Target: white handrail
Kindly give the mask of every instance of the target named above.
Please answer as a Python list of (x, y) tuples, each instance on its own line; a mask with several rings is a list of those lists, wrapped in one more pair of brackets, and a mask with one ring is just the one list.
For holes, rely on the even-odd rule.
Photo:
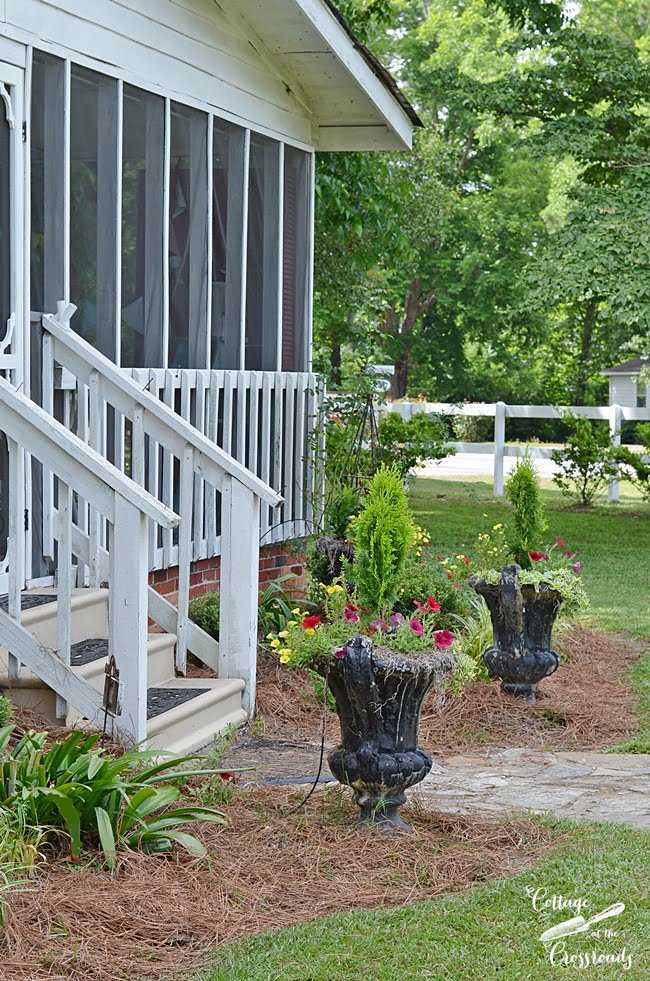
[(98, 508), (111, 523), (114, 517), (114, 502), (109, 490), (121, 496), (145, 515), (170, 530), (179, 525), (180, 517), (145, 490), (130, 479), (36, 404), (12, 386), (0, 375), (0, 429), (52, 470)]
[[(102, 695), (71, 669), (71, 641), (72, 589), (77, 570), (72, 565), (75, 524), (73, 518), (74, 493), (83, 497), (111, 528), (108, 574), (111, 606), (108, 653), (116, 659), (124, 692), (117, 730), (128, 740), (139, 741), (146, 737), (147, 645), (147, 574), (148, 518), (171, 530), (179, 524), (180, 517), (131, 480), (5, 380), (0, 377), (0, 430), (7, 435), (9, 451), (9, 512), (10, 522), (9, 601), (7, 613), (0, 611), (0, 641), (10, 652), (9, 677), (17, 679), (22, 662), (57, 694), (57, 717), (65, 718), (69, 702), (93, 724), (102, 724)], [(21, 592), (24, 586), (23, 536), (25, 500), (24, 469), (26, 452), (58, 478), (57, 542), (56, 572), (57, 580), (57, 632), (56, 653), (42, 646), (21, 623)]]
[[(280, 505), (283, 499), (281, 495), (243, 466), (233, 457), (209, 440), (171, 409), (147, 391), (143, 391), (129, 376), (71, 329), (57, 320), (56, 316), (47, 314), (42, 317), (43, 328), (54, 338), (54, 359), (67, 367), (85, 384), (89, 384), (92, 372), (97, 371), (108, 389), (105, 393), (115, 408), (128, 418), (132, 419), (134, 406), (140, 406), (145, 412), (145, 429), (152, 438), (166, 447), (180, 459), (189, 445), (197, 452), (196, 469), (206, 481), (219, 489), (224, 477), (232, 477), (262, 500), (272, 507)], [(69, 307), (64, 313), (68, 321), (75, 311)]]

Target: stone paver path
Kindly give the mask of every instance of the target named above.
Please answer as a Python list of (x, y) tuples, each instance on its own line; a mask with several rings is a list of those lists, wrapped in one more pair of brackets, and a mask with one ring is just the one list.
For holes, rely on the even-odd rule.
[(522, 809), (569, 818), (608, 821), (628, 824), (636, 828), (650, 829), (650, 755), (616, 754), (593, 752), (538, 752), (527, 749), (506, 749), (474, 752), (435, 761), (431, 773), (414, 792), (422, 802), (442, 811), (459, 814), (499, 815)]

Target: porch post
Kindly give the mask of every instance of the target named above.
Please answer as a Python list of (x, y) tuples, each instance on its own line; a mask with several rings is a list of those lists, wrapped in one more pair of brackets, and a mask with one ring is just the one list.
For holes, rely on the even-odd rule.
[(122, 713), (118, 720), (118, 727), (126, 737), (136, 743), (146, 738), (147, 704), (148, 550), (148, 519), (136, 506), (116, 495), (115, 500), (115, 518), (110, 545), (109, 642), (109, 654), (114, 654), (120, 673), (122, 700)]
[(244, 709), (252, 716), (254, 712), (257, 652), (257, 619), (259, 568), (259, 538), (260, 500), (254, 493), (231, 477), (226, 477), (221, 488), (222, 504), (219, 644), (220, 653), (219, 677), (244, 679), (246, 686), (243, 698)]

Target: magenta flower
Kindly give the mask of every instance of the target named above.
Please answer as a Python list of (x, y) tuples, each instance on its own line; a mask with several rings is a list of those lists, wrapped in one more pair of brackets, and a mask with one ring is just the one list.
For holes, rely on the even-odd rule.
[(433, 636), (434, 642), (439, 649), (443, 649), (451, 646), (454, 641), (454, 633), (446, 629), (435, 632)]
[(581, 563), (582, 562), (578, 561), (572, 567), (575, 574), (577, 575), (580, 573), (581, 569)]
[(341, 659), (346, 656), (346, 648), (344, 647), (338, 647), (334, 652), (334, 657), (338, 659)]
[(360, 619), (355, 607), (351, 605), (347, 605), (344, 611), (344, 617), (347, 623), (358, 623)]
[(412, 631), (417, 635), (422, 635), (424, 631), (424, 628), (421, 622), (414, 616), (410, 621), (409, 625)]
[(384, 633), (388, 631), (388, 626), (385, 620), (381, 619), (375, 619), (368, 625), (368, 629), (371, 634)]
[(390, 616), (390, 624), (394, 627), (398, 627), (406, 622), (404, 615), (400, 613), (395, 613)]

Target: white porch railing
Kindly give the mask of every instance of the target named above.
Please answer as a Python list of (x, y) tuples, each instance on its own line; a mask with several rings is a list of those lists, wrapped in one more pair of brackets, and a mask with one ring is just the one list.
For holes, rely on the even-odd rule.
[[(151, 393), (282, 496), (284, 502), (277, 508), (262, 505), (260, 523), (260, 543), (265, 545), (305, 536), (313, 532), (319, 508), (320, 481), (316, 472), (316, 450), (313, 437), (320, 411), (324, 390), (321, 380), (313, 373), (182, 369), (131, 369), (129, 373), (139, 387)], [(191, 556), (196, 560), (220, 553), (220, 530), (214, 519), (218, 512), (213, 492), (197, 479), (193, 488), (196, 503)], [(164, 499), (169, 505), (178, 498), (178, 476), (164, 456), (151, 464), (159, 471), (151, 474), (152, 485), (164, 487)], [(176, 551), (158, 547), (152, 556), (152, 569), (177, 564)]]
[[(8, 611), (0, 611), (0, 644), (9, 650), (9, 678), (18, 679), (22, 663), (57, 693), (57, 717), (65, 718), (68, 701), (93, 723), (102, 725), (102, 699), (100, 693), (71, 669), (71, 602), (75, 571), (72, 562), (75, 534), (79, 532), (74, 519), (75, 496), (82, 496), (108, 527), (109, 557), (105, 571), (110, 590), (109, 656), (113, 654), (119, 668), (122, 691), (122, 709), (117, 726), (122, 736), (138, 742), (146, 736), (147, 673), (147, 578), (148, 518), (170, 531), (179, 523), (179, 517), (128, 478), (0, 376), (0, 430), (7, 435), (9, 451), (9, 516)], [(50, 471), (57, 493), (57, 508), (53, 518), (53, 533), (56, 540), (57, 618), (57, 652), (44, 648), (21, 623), (21, 595), (24, 579), (25, 452)]]
[[(53, 412), (57, 372), (64, 369), (60, 384), (65, 393), (64, 421), (80, 438), (160, 502), (172, 501), (181, 519), (177, 529), (154, 520), (149, 523), (149, 563), (162, 551), (163, 565), (179, 565), (178, 601), (176, 608), (150, 588), (149, 593), (149, 614), (160, 626), (177, 635), (177, 670), (185, 674), (188, 648), (224, 678), (240, 678), (246, 682), (245, 709), (253, 708), (255, 695), (260, 505), (276, 508), (283, 500), (275, 490), (191, 425), (187, 419), (175, 412), (173, 402), (164, 402), (146, 390), (69, 328), (74, 307), (43, 317), (43, 406)], [(220, 636), (218, 644), (196, 629), (189, 619), (189, 598), (194, 529), (203, 526), (204, 519), (210, 522), (221, 553)], [(81, 572), (92, 586), (101, 582), (107, 559), (105, 526), (90, 500), (79, 500), (79, 557), (88, 567)], [(48, 515), (54, 511), (51, 476), (44, 476), (44, 548), (46, 553), (54, 531), (48, 527)]]
[[(571, 406), (567, 407), (524, 405), (508, 405), (502, 401), (495, 403), (467, 403), (389, 402), (382, 408), (386, 411), (396, 412), (406, 420), (419, 413), (427, 413), (451, 416), (480, 417), (494, 417), (494, 439), (492, 443), (451, 442), (447, 444), (460, 453), (494, 453), (494, 496), (501, 497), (504, 493), (504, 456), (519, 456), (522, 451), (522, 446), (508, 445), (506, 441), (506, 422), (508, 418), (562, 419), (564, 413), (568, 411), (575, 415), (590, 419), (608, 421), (615, 444), (620, 444), (621, 421), (625, 420), (634, 421), (650, 421), (650, 409), (623, 407), (618, 405), (600, 406)], [(528, 449), (533, 458), (550, 459), (552, 449), (530, 445)], [(615, 479), (610, 482), (608, 496), (610, 502), (619, 501), (619, 482)]]

